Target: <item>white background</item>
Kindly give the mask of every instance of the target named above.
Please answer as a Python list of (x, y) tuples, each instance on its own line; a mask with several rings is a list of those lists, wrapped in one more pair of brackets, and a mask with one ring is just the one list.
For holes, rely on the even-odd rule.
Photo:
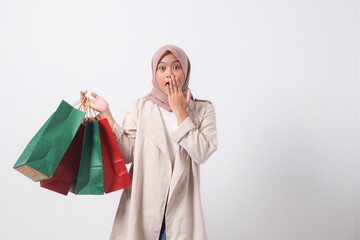
[(192, 65), (189, 87), (196, 98), (212, 100), (216, 109), (219, 147), (209, 160), (201, 166), (201, 189), (203, 206), (209, 239), (274, 240), (354, 240), (359, 238), (359, 167), (358, 163), (359, 151), (359, 6), (356, 0), (326, 0), (186, 1), (64, 1), (10, 1), (0, 0), (0, 64), (1, 98), (0, 179), (1, 187), (0, 222), (0, 239), (105, 239), (109, 238), (121, 191), (101, 196), (79, 196), (70, 194), (66, 197), (41, 187), (12, 168), (27, 144), (63, 99), (72, 104), (79, 98), (79, 90), (95, 91), (106, 99), (116, 120), (121, 123), (130, 101), (151, 92), (151, 58), (156, 50), (167, 43), (182, 47), (188, 55)]

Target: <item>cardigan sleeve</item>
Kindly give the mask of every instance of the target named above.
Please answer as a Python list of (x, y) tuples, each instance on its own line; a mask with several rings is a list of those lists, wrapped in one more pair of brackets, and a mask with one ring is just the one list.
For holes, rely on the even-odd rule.
[(192, 121), (189, 116), (173, 131), (170, 133), (170, 137), (182, 147), (187, 151), (192, 160), (199, 164), (203, 163), (216, 151), (218, 146), (216, 124), (216, 116), (214, 107), (212, 103), (208, 103), (205, 112), (201, 121), (198, 128)]
[(136, 102), (132, 101), (124, 117), (122, 126), (120, 125), (115, 121), (112, 130), (121, 153), (126, 164), (133, 162), (133, 154), (135, 146), (136, 130), (137, 132)]

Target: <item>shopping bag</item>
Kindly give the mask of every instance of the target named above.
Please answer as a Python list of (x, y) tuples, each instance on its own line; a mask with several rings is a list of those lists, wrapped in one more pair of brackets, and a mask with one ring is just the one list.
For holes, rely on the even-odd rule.
[(104, 193), (103, 169), (100, 138), (98, 123), (97, 121), (85, 121), (85, 131), (80, 163), (79, 167), (78, 172), (69, 191), (78, 195), (103, 195)]
[(55, 112), (54, 112), (41, 128), (31, 140), (16, 162), (13, 168), (17, 170), (34, 181), (38, 181), (51, 178), (78, 130), (79, 127), (85, 115), (85, 113), (73, 107), (63, 100), (62, 101)]
[(73, 181), (78, 171), (81, 157), (84, 135), (85, 129), (85, 125), (81, 124), (75, 136), (66, 152), (55, 171), (53, 175), (50, 179), (43, 180), (40, 182), (40, 186), (47, 189), (57, 192), (64, 195), (67, 195), (69, 191)]
[(100, 136), (101, 144), (101, 148), (103, 167), (104, 185), (104, 189), (105, 193), (109, 193), (115, 191), (131, 186), (131, 181), (124, 161), (111, 128), (107, 119), (104, 118), (98, 121)]

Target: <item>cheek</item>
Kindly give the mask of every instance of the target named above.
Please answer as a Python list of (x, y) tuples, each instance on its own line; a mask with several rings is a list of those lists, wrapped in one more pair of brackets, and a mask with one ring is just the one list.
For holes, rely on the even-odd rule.
[(179, 86), (182, 87), (184, 83), (185, 80), (183, 76), (179, 76), (177, 77)]
[(184, 74), (181, 74), (178, 79), (180, 79), (179, 84), (180, 82), (180, 86), (184, 86), (183, 85), (185, 81)]
[(157, 74), (155, 75), (157, 83), (159, 87), (162, 92), (166, 93), (166, 88), (164, 84), (164, 78), (161, 74)]
[(184, 83), (183, 81), (181, 84), (181, 89), (183, 87)]
[(162, 76), (160, 74), (156, 73), (155, 78), (156, 76), (156, 80), (159, 86), (162, 84), (160, 84), (162, 81)]

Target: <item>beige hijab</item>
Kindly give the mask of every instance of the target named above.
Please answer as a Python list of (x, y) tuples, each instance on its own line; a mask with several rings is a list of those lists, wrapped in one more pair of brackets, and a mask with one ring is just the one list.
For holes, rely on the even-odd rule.
[[(185, 78), (184, 85), (181, 89), (186, 99), (187, 95), (191, 68), (190, 62), (185, 52), (180, 48), (176, 46), (172, 45), (165, 45), (156, 51), (152, 59), (151, 65), (152, 69), (152, 82), (153, 88), (151, 92), (147, 95), (145, 97), (166, 110), (172, 113), (168, 100), (168, 96), (160, 90), (156, 80), (156, 74), (157, 66), (162, 57), (168, 52), (172, 53), (180, 62), (182, 68), (184, 72)], [(194, 100), (194, 99), (191, 93), (191, 99)]]

